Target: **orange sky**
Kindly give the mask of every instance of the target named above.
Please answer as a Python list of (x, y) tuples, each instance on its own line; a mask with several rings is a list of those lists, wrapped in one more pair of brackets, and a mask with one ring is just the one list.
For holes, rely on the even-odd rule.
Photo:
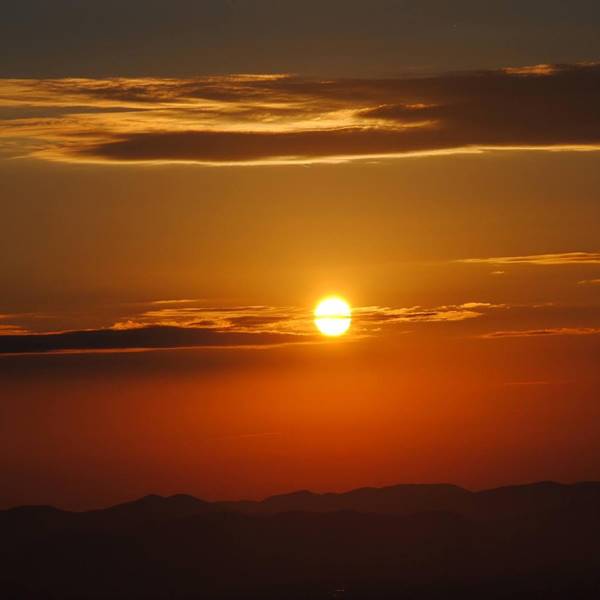
[[(166, 324), (187, 327), (199, 322), (240, 332), (264, 347), (185, 350), (1, 357), (2, 403), (0, 468), (10, 485), (3, 487), (2, 505), (39, 502), (75, 507), (107, 504), (146, 493), (188, 492), (207, 498), (257, 497), (298, 488), (325, 490), (408, 481), (449, 481), (473, 487), (539, 479), (588, 480), (600, 476), (598, 416), (599, 297), (598, 230), (598, 155), (566, 152), (413, 158), (382, 164), (238, 168), (50, 166), (42, 162), (3, 163), (1, 184), (10, 199), (2, 243), (3, 318), (5, 352), (10, 350), (9, 340), (30, 340), (32, 333), (121, 328)], [(358, 309), (350, 335), (331, 343), (315, 338), (309, 313), (319, 296), (340, 292)], [(298, 336), (280, 347), (272, 346), (272, 333)]]
[(444, 335), (405, 334), (391, 339), (255, 350), (175, 350), (163, 352), (3, 359), (4, 389), (1, 467), (11, 485), (3, 490), (4, 505), (34, 501), (78, 508), (106, 504), (152, 492), (170, 494), (185, 491), (209, 499), (255, 497), (293, 489), (336, 490), (406, 481), (454, 481), (474, 488), (541, 479), (578, 480), (598, 477), (598, 421), (597, 336), (481, 340), (465, 339), (448, 330)]
[[(208, 499), (251, 498), (302, 488), (326, 491), (405, 482), (450, 482), (476, 488), (543, 479), (600, 479), (600, 201), (600, 70), (597, 37), (585, 37), (598, 7), (583, 12), (577, 29), (551, 1), (541, 15), (532, 4), (519, 14), (459, 2), (451, 16), (440, 2), (433, 22), (420, 8), (388, 4), (424, 37), (404, 35), (413, 64), (378, 11), (361, 22), (358, 2), (348, 1), (345, 21), (332, 39), (330, 6), (322, 16), (323, 30), (295, 30), (287, 7), (269, 13), (282, 27), (261, 35), (270, 53), (244, 55), (243, 43), (262, 31), (257, 15), (245, 20), (257, 29), (244, 32), (232, 16), (233, 50), (191, 68), (182, 50), (155, 32), (154, 67), (118, 45), (128, 43), (128, 14), (101, 53), (95, 23), (86, 23), (72, 53), (59, 35), (47, 48), (60, 68), (45, 63), (35, 43), (0, 68), (0, 473), (0, 506), (37, 502), (77, 508), (104, 505), (149, 493), (191, 493)], [(311, 313), (318, 299), (334, 292), (353, 306), (353, 326), (343, 338), (326, 341), (314, 328)], [(309, 60), (285, 39), (329, 45), (322, 64)], [(162, 30), (149, 6), (138, 27)], [(221, 22), (225, 9), (212, 3), (203, 17)], [(557, 30), (565, 35), (562, 55), (546, 37)], [(26, 32), (32, 40), (45, 39), (41, 21)], [(507, 34), (530, 43), (510, 51)]]
[[(135, 353), (2, 357), (1, 469), (10, 485), (3, 488), (2, 505), (39, 502), (75, 507), (107, 504), (146, 493), (188, 492), (209, 498), (257, 497), (298, 488), (325, 490), (408, 481), (449, 481), (475, 487), (539, 479), (584, 480), (600, 476), (597, 418), (599, 335), (598, 237), (597, 154), (502, 153), (498, 155), (413, 158), (382, 164), (222, 169), (53, 166), (35, 162), (3, 163), (1, 185), (10, 198), (8, 223), (2, 241), (2, 279), (6, 284), (1, 321), (6, 333), (75, 330), (160, 324), (183, 325), (210, 319), (251, 318), (259, 322), (236, 321), (236, 326), (266, 347), (155, 351)], [(331, 292), (344, 294), (359, 311), (348, 337), (328, 344), (315, 340), (309, 314), (318, 297)], [(299, 343), (275, 348), (263, 335), (265, 315), (277, 319), (266, 328), (299, 335)], [(496, 261), (460, 262), (471, 257)]]

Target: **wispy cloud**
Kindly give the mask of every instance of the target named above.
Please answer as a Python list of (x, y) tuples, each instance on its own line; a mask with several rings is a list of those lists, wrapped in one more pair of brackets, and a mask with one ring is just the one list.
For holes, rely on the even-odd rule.
[(503, 308), (507, 305), (482, 302), (469, 302), (458, 305), (448, 305), (432, 308), (426, 308), (418, 306), (408, 308), (374, 307), (364, 307), (356, 309), (353, 317), (361, 329), (368, 331), (374, 327), (379, 327), (385, 324), (400, 323), (441, 322), (449, 322), (462, 321), (482, 316), (487, 310)]
[(596, 278), (598, 279), (590, 279), (582, 280), (577, 283), (580, 285), (600, 285), (600, 278)]
[(490, 332), (481, 335), (480, 337), (489, 339), (500, 338), (514, 338), (533, 337), (556, 336), (562, 336), (593, 335), (600, 334), (600, 327), (556, 327), (552, 328), (529, 329), (521, 330), (511, 330)]
[(14, 315), (6, 314), (0, 314), (0, 336), (4, 335), (15, 334), (20, 334), (28, 332), (23, 327), (17, 324), (9, 322), (1, 322), (6, 320), (10, 321)]
[[(117, 351), (164, 348), (207, 347), (257, 347), (322, 341), (316, 332), (311, 311), (297, 307), (245, 306), (188, 306), (193, 300), (164, 300), (148, 303), (148, 309), (119, 320), (110, 327), (96, 329), (38, 332), (7, 329), (5, 333), (0, 329), (0, 354), (21, 354), (47, 352), (92, 352), (112, 350)], [(483, 302), (470, 302), (459, 305), (450, 305), (431, 308), (416, 307), (400, 308), (372, 306), (355, 308), (352, 315), (353, 323), (352, 332), (347, 339), (374, 335), (384, 327), (396, 324), (455, 322), (480, 317), (490, 310), (505, 307)]]
[[(19, 315), (0, 315), (0, 355), (12, 354), (129, 351), (176, 348), (255, 348), (294, 344), (319, 343), (325, 339), (317, 333), (312, 312), (305, 307), (254, 305), (228, 306), (209, 306), (191, 298), (145, 302), (141, 310), (125, 316), (107, 327), (76, 330), (42, 331), (27, 330), (18, 324)], [(364, 306), (354, 307), (352, 313), (352, 327), (345, 340), (354, 340), (383, 334), (388, 329), (390, 333), (406, 331), (406, 326), (417, 327), (443, 323), (455, 323), (501, 314), (508, 315), (508, 311), (547, 309), (548, 304), (516, 305), (473, 301), (459, 304), (430, 307), (414, 306), (410, 307)], [(550, 327), (499, 330), (478, 334), (477, 337), (489, 339), (591, 335), (600, 334), (600, 328), (595, 326)]]
[(539, 65), (534, 67), (395, 79), (313, 79), (287, 75), (242, 75), (173, 79), (141, 78), (81, 79), (0, 79), (0, 134), (6, 155), (24, 155), (56, 160), (99, 162), (191, 162), (205, 164), (263, 164), (325, 162), (448, 152), (481, 151), (487, 149), (600, 149), (600, 63), (569, 65)]
[(27, 331), (21, 327), (16, 325), (6, 324), (0, 324), (0, 335), (11, 334), (17, 334), (26, 333)]
[(567, 252), (565, 253), (555, 253), (532, 255), (495, 257), (483, 258), (473, 258), (461, 259), (456, 262), (479, 264), (500, 264), (504, 265), (519, 264), (550, 265), (570, 265), (593, 264), (600, 264), (600, 252)]
[[(131, 329), (152, 326), (197, 327), (220, 331), (232, 331), (255, 334), (266, 333), (293, 334), (299, 336), (312, 335), (314, 331), (314, 319), (311, 311), (297, 307), (243, 306), (221, 307), (199, 306), (177, 306), (175, 301), (171, 301), (174, 305), (167, 308), (150, 309), (113, 324), (112, 329)], [(471, 302), (458, 305), (449, 305), (431, 308), (417, 306), (399, 308), (375, 306), (355, 307), (352, 312), (353, 327), (352, 332), (360, 334), (369, 334), (385, 325), (400, 323), (459, 321), (479, 317), (487, 310), (505, 306), (479, 302)]]
[(196, 298), (194, 299), (184, 299), (162, 300), (157, 300), (150, 302), (150, 304), (157, 305), (164, 305), (181, 304), (185, 304), (196, 303), (201, 302), (201, 299)]

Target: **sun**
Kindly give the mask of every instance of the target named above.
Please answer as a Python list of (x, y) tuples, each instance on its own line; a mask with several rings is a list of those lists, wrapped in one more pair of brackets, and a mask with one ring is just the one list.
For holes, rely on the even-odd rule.
[(348, 303), (343, 299), (337, 296), (330, 296), (321, 300), (316, 307), (314, 313), (314, 321), (316, 326), (323, 335), (334, 337), (340, 336), (347, 332), (351, 324), (351, 309)]

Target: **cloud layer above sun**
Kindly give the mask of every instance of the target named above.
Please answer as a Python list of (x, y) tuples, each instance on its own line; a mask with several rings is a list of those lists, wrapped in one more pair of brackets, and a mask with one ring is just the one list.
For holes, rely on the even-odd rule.
[(328, 162), (421, 154), (509, 149), (600, 149), (600, 63), (568, 65), (552, 65), (389, 79), (313, 79), (288, 75), (209, 76), (181, 79), (151, 78), (67, 79), (0, 79), (0, 155), (6, 157), (34, 157), (53, 160), (120, 163), (138, 162), (157, 163), (186, 162), (204, 164), (274, 164)]

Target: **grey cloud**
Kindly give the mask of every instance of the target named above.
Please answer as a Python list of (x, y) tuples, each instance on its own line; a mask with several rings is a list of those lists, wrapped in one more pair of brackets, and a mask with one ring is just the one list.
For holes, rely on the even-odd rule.
[[(387, 79), (313, 79), (294, 76), (228, 76), (170, 79), (0, 80), (0, 97), (13, 116), (17, 107), (23, 107), (23, 118), (7, 119), (5, 136), (30, 136), (48, 147), (35, 156), (64, 160), (168, 162), (193, 162), (209, 164), (322, 161), (368, 157), (505, 148), (600, 149), (600, 63), (568, 65), (544, 65), (528, 68), (443, 74), (434, 76)], [(31, 106), (60, 107), (53, 123), (42, 122), (31, 116)], [(127, 119), (114, 113), (119, 109), (132, 112)], [(82, 114), (82, 107), (88, 106), (89, 115)], [(65, 114), (65, 107), (72, 107), (72, 114)]]
[(267, 333), (231, 332), (203, 328), (166, 326), (149, 326), (129, 329), (101, 329), (37, 334), (33, 333), (14, 335), (0, 335), (0, 354), (19, 354), (73, 351), (95, 351), (195, 347), (262, 346), (296, 342), (302, 339), (297, 335), (272, 332)]

